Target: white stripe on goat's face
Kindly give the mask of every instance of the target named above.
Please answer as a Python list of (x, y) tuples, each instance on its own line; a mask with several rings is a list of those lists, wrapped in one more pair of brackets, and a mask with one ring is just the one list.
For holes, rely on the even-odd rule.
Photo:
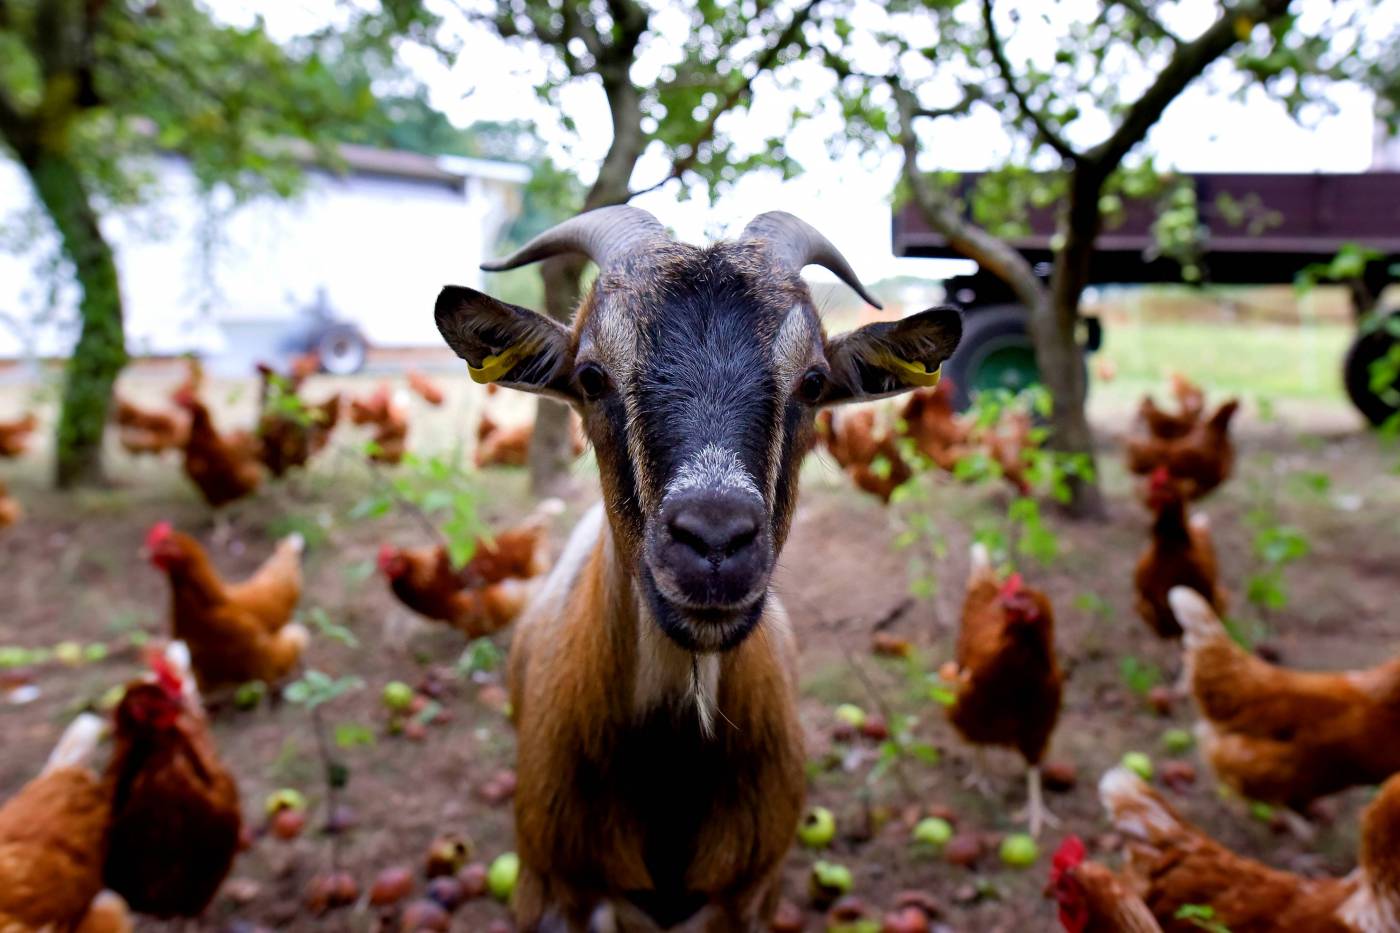
[(765, 502), (753, 477), (743, 465), (734, 451), (715, 444), (707, 444), (695, 456), (681, 465), (667, 485), (663, 501), (695, 489), (708, 489), (733, 492), (752, 497), (760, 502)]
[(606, 370), (613, 391), (584, 407), (585, 424), (593, 440), (622, 555), (631, 560), (650, 613), (666, 634), (688, 650), (719, 651), (741, 642), (761, 615), (774, 559), (787, 534), (795, 495), (797, 468), (810, 443), (814, 408), (796, 394), (809, 369), (825, 366), (823, 334), (808, 291), (797, 276), (774, 269), (765, 254), (751, 244), (722, 244), (705, 249), (675, 243), (600, 279), (578, 322), (576, 364), (594, 363)]

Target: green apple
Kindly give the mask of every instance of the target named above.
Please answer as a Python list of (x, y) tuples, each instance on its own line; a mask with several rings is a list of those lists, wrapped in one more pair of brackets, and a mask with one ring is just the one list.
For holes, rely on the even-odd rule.
[(235, 706), (241, 710), (251, 710), (260, 705), (267, 693), (266, 684), (260, 680), (242, 683), (237, 689), (234, 696)]
[(835, 715), (837, 719), (854, 729), (859, 729), (863, 727), (867, 718), (865, 711), (855, 704), (846, 703), (838, 706), (835, 710)]
[(84, 661), (93, 662), (99, 662), (105, 659), (109, 653), (106, 644), (95, 642), (87, 644), (83, 650)]
[(79, 666), (83, 660), (83, 650), (81, 645), (74, 641), (63, 641), (56, 645), (53, 653), (56, 660), (67, 666)]
[(1125, 767), (1137, 775), (1145, 781), (1151, 781), (1154, 774), (1154, 766), (1152, 760), (1147, 754), (1136, 751), (1131, 751), (1124, 754), (1121, 763)]
[(800, 843), (804, 846), (815, 849), (825, 848), (832, 842), (836, 831), (836, 823), (833, 813), (825, 807), (816, 806), (810, 809), (799, 826), (797, 833)]
[(489, 867), (487, 875), (487, 888), (494, 897), (501, 901), (508, 901), (513, 893), (519, 876), (520, 864), (518, 855), (513, 852), (507, 852), (495, 858)]
[(292, 788), (282, 788), (275, 791), (268, 796), (265, 803), (265, 811), (268, 816), (272, 816), (286, 809), (303, 810), (307, 807), (307, 802), (303, 794)]
[(999, 850), (1000, 858), (1006, 865), (1017, 868), (1029, 867), (1035, 863), (1039, 854), (1038, 847), (1034, 839), (1026, 834), (1011, 834), (1004, 839)]
[(1194, 742), (1192, 734), (1186, 730), (1178, 728), (1172, 728), (1162, 734), (1162, 745), (1169, 754), (1178, 755), (1185, 753), (1193, 746)]
[(954, 836), (953, 826), (947, 820), (937, 817), (930, 817), (921, 820), (917, 823), (912, 832), (912, 838), (917, 843), (941, 848)]
[(394, 712), (402, 712), (407, 710), (412, 703), (416, 692), (407, 684), (400, 681), (391, 681), (383, 687), (382, 698), (385, 707)]
[(854, 886), (854, 881), (850, 869), (840, 863), (818, 861), (812, 867), (810, 880), (813, 888), (822, 892), (833, 900), (850, 893)]

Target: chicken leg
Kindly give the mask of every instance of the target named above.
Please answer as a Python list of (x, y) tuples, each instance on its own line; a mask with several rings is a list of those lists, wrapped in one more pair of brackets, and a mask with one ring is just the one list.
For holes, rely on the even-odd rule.
[(1062, 823), (1045, 805), (1043, 797), (1042, 775), (1038, 764), (1032, 764), (1027, 771), (1027, 807), (1016, 814), (1016, 820), (1024, 819), (1028, 824), (1030, 836), (1038, 838), (1043, 827), (1058, 828)]

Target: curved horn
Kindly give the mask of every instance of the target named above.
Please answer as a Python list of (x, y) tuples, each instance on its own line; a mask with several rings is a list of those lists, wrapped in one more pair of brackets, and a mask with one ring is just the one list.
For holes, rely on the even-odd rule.
[(506, 258), (482, 263), (481, 268), (486, 271), (504, 271), (562, 254), (575, 253), (586, 256), (605, 269), (616, 264), (620, 258), (634, 251), (643, 243), (667, 236), (665, 229), (649, 212), (626, 205), (615, 205), (592, 210), (569, 219), (538, 235), (513, 254)]
[(796, 275), (806, 266), (814, 264), (822, 266), (832, 272), (869, 304), (880, 310), (884, 306), (867, 291), (847, 261), (829, 240), (809, 224), (793, 215), (782, 211), (771, 211), (756, 216), (744, 229), (742, 239), (762, 241), (772, 256)]

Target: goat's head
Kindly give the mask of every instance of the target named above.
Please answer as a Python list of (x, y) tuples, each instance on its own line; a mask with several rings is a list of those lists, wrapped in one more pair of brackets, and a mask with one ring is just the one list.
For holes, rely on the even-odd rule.
[(883, 396), (931, 383), (961, 337), (959, 313), (944, 307), (827, 339), (800, 271), (806, 264), (823, 264), (873, 304), (848, 264), (822, 234), (791, 215), (770, 212), (754, 219), (739, 240), (701, 248), (675, 242), (652, 216), (634, 207), (611, 207), (580, 215), (539, 236), (511, 257), (483, 268), (504, 270), (566, 253), (583, 253), (598, 263), (599, 275), (580, 306), (571, 330), (538, 313), (497, 301), (469, 288), (447, 287), (436, 302), (436, 321), (447, 343), (466, 361), (474, 379), (560, 398), (577, 408), (596, 451), (609, 518), (621, 561), (626, 561), (657, 624), (681, 646), (698, 651), (722, 650), (740, 643), (761, 615), (773, 565), (791, 524), (799, 465), (811, 442), (815, 410), (828, 405)]

